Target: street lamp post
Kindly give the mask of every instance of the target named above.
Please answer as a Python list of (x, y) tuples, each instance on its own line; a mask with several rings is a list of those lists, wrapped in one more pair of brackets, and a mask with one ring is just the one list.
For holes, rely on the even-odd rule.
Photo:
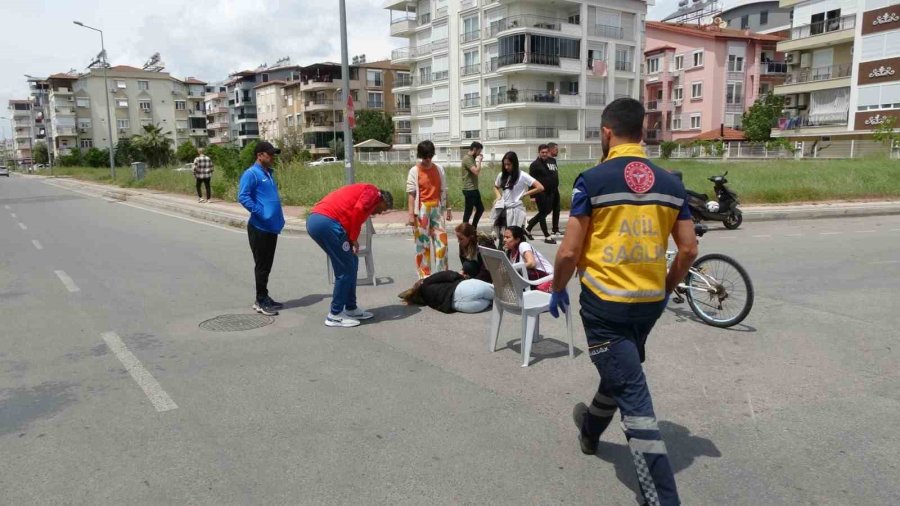
[[(345, 0), (339, 0), (340, 25), (341, 47), (342, 75), (342, 89), (347, 91), (348, 98), (350, 95), (348, 45), (347, 34), (346, 7)], [(345, 167), (345, 184), (350, 184), (354, 183), (355, 175), (353, 164), (353, 146), (352, 131), (347, 115), (350, 111), (345, 108), (344, 127)], [(345, 103), (347, 103), (347, 98), (342, 97)]]
[(104, 95), (106, 100), (107, 114), (109, 145), (109, 161), (111, 177), (115, 181), (116, 172), (115, 174), (114, 151), (111, 118), (111, 112), (109, 100), (110, 89), (108, 84), (107, 57), (104, 43), (102, 30), (86, 25), (79, 21), (73, 21), (74, 24), (100, 33), (101, 43), (101, 53), (104, 81)]

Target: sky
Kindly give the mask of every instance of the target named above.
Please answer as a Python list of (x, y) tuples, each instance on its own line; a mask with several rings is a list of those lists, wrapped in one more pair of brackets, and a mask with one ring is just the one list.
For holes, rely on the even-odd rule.
[[(71, 69), (82, 71), (100, 50), (99, 33), (72, 24), (73, 19), (103, 30), (110, 63), (140, 67), (154, 53), (159, 52), (168, 72), (179, 78), (192, 76), (209, 81), (221, 80), (234, 71), (256, 68), (263, 63), (272, 64), (281, 57), (289, 56), (294, 64), (305, 65), (322, 61), (340, 62), (339, 13), (338, 0), (41, 0), (1, 0), (0, 19), (4, 21), (0, 34), (0, 93), (1, 115), (6, 116), (8, 100), (27, 98), (28, 90), (25, 74), (41, 77)], [(368, 61), (389, 58), (391, 49), (403, 46), (404, 39), (391, 38), (389, 34), (390, 12), (382, 8), (383, 0), (346, 0), (348, 15), (349, 55), (366, 54)], [(657, 0), (647, 19), (659, 19), (674, 10), (678, 0)], [(9, 121), (0, 121), (0, 137), (10, 137)]]

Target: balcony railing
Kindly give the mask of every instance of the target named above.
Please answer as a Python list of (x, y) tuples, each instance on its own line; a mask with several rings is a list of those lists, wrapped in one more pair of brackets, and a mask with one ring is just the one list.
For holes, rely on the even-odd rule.
[(432, 53), (432, 44), (426, 44), (416, 47), (400, 48), (392, 51), (391, 60), (414, 58), (425, 56)]
[(435, 10), (434, 20), (437, 20), (445, 18), (448, 16), (448, 6), (444, 6), (439, 8)]
[(786, 120), (786, 125), (783, 129), (797, 129), (809, 127), (836, 126), (840, 126), (847, 125), (848, 121), (848, 112), (837, 113), (818, 115), (812, 119), (808, 117), (783, 118), (779, 123)]
[(461, 11), (476, 7), (478, 6), (478, 0), (461, 0), (460, 3), (460, 11)]
[(432, 81), (435, 82), (446, 80), (449, 78), (449, 71), (445, 70), (446, 71), (433, 72), (432, 75)]
[(661, 130), (657, 129), (648, 129), (645, 133), (645, 140), (651, 141), (655, 141), (660, 139), (662, 135)]
[(419, 104), (411, 107), (411, 115), (421, 115), (430, 114), (433, 112), (433, 108), (432, 104)]
[(423, 13), (418, 13), (417, 17), (418, 25), (421, 26), (431, 23), (432, 17), (431, 13), (429, 12), (421, 12)]
[(521, 52), (497, 57), (497, 69), (505, 66), (519, 64), (530, 64), (541, 65), (560, 66), (560, 59), (559, 55), (553, 55)]
[(481, 130), (467, 130), (465, 131), (461, 131), (461, 138), (465, 140), (475, 140), (480, 138)]
[(516, 15), (507, 17), (491, 23), (485, 30), (485, 37), (492, 38), (505, 31), (525, 27), (542, 29), (556, 31), (562, 31), (562, 23), (568, 23), (568, 21), (563, 19), (534, 15)]
[(852, 70), (852, 64), (840, 64), (829, 66), (804, 69), (787, 74), (784, 85), (819, 81), (842, 78), (846, 77), (850, 77)]
[(481, 103), (481, 97), (479, 96), (477, 97), (473, 97), (465, 98), (460, 101), (460, 108), (465, 109), (471, 108), (480, 107)]
[(602, 93), (588, 93), (586, 97), (587, 105), (599, 106), (606, 105), (607, 101), (606, 98), (606, 94)]
[(411, 112), (411, 106), (408, 104), (395, 104), (394, 111), (395, 115), (409, 115)]
[(744, 110), (744, 96), (736, 96), (734, 97), (726, 97), (725, 113), (742, 113)]
[[(449, 39), (442, 39), (431, 42), (431, 51), (439, 51), (445, 49), (449, 47)], [(423, 56), (426, 54), (420, 54), (416, 56)]]
[(432, 108), (435, 113), (444, 112), (448, 111), (449, 109), (449, 101), (442, 101), (440, 102), (435, 102), (432, 104)]
[(406, 75), (401, 76), (397, 76), (394, 80), (393, 86), (394, 88), (412, 86), (412, 76)]
[(381, 80), (368, 80), (366, 81), (368, 89), (369, 88), (379, 88), (383, 87), (383, 81)]
[(662, 102), (655, 100), (651, 101), (650, 101), (645, 104), (645, 108), (646, 112), (654, 112), (659, 111), (662, 104)]
[(244, 131), (239, 131), (238, 134), (240, 136), (258, 136), (260, 131), (256, 130), (242, 130)]
[(627, 60), (618, 60), (618, 58), (615, 62), (615, 68), (617, 71), (632, 72), (634, 68), (633, 61)]
[(764, 62), (760, 64), (760, 75), (785, 75), (787, 72), (787, 64), (782, 62)]
[(475, 41), (480, 39), (481, 34), (481, 30), (473, 30), (475, 31), (466, 32), (460, 35), (460, 43), (465, 43)]
[(480, 73), (481, 64), (471, 64), (473, 65), (468, 65), (460, 67), (460, 76), (466, 76)]
[(412, 144), (412, 137), (413, 137), (411, 133), (395, 133), (393, 139), (393, 144)]
[(491, 140), (528, 139), (548, 139), (557, 138), (559, 130), (555, 127), (523, 126), (507, 127), (487, 130), (486, 139)]
[(596, 139), (600, 139), (600, 134), (601, 130), (600, 127), (586, 127), (585, 130), (585, 140)]
[(598, 24), (588, 27), (588, 34), (589, 36), (610, 38), (624, 40), (625, 36), (624, 28), (616, 26)]
[(243, 113), (245, 114), (241, 114), (237, 115), (237, 119), (241, 120), (246, 119), (257, 119), (257, 114), (255, 113)]
[(436, 132), (432, 133), (432, 140), (436, 142), (445, 142), (449, 140), (450, 138), (449, 132)]
[(411, 86), (422, 86), (431, 84), (433, 82), (431, 73), (423, 75), (418, 75), (412, 78)]
[(368, 101), (367, 104), (367, 108), (372, 109), (384, 109), (384, 102), (382, 101)]
[(791, 30), (791, 40), (796, 40), (823, 34), (855, 28), (856, 15), (848, 15), (838, 18), (825, 20), (796, 27)]
[(499, 60), (496, 56), (490, 60), (485, 62), (484, 63), (484, 73), (490, 73), (496, 71), (498, 67)]
[(545, 90), (528, 90), (508, 89), (505, 94), (493, 94), (488, 97), (488, 106), (494, 106), (513, 103), (560, 103), (559, 95)]

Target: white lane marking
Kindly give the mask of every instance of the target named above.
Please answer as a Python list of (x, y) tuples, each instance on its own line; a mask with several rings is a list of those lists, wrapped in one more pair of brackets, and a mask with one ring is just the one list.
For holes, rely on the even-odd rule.
[(23, 230), (27, 230), (27, 226), (24, 223), (20, 222), (19, 221), (18, 226)]
[(751, 417), (754, 423), (756, 422), (756, 418), (755, 413), (753, 406), (751, 397), (749, 393), (746, 394), (746, 395)]
[(55, 273), (68, 290), (73, 293), (81, 291), (80, 289), (75, 283), (71, 277), (62, 270), (56, 270)]
[(177, 409), (177, 405), (162, 388), (155, 378), (147, 371), (141, 363), (127, 348), (118, 335), (114, 332), (106, 332), (102, 334), (103, 340), (124, 366), (131, 376), (142, 389), (158, 412), (162, 412)]
[(34, 245), (37, 250), (42, 250), (43, 248), (42, 244), (37, 240), (32, 240), (33, 245)]
[(720, 236), (717, 238), (722, 239), (735, 239), (738, 237), (736, 236)]
[(149, 212), (198, 224), (204, 225), (233, 233), (246, 234), (244, 230), (231, 227), (227, 227), (183, 216), (168, 213), (152, 209), (142, 206), (127, 202), (117, 201), (119, 205), (121, 205)]
[(885, 261), (876, 261), (870, 262), (870, 265), (876, 265), (895, 264), (900, 263), (900, 260), (889, 260)]
[(17, 219), (17, 214), (13, 213), (10, 214), (12, 218)]
[(873, 230), (858, 230), (860, 231), (855, 231), (855, 233), (874, 233), (877, 231)]
[(900, 228), (896, 229), (890, 229), (890, 231), (895, 232), (900, 231)]
[(820, 232), (820, 235), (839, 235), (842, 233), (840, 232)]
[(802, 237), (803, 235), (802, 233), (799, 233), (795, 234), (785, 234), (786, 237)]
[(769, 234), (763, 234), (761, 235), (754, 235), (750, 237), (757, 238), (770, 238), (773, 236)]
[(10, 210), (12, 208), (8, 205), (4, 205), (4, 207), (6, 210)]

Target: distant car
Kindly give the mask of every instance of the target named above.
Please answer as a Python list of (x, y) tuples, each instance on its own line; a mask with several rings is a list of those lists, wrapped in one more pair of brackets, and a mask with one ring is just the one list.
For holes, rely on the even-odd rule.
[(10, 172), (8, 168), (4, 166), (0, 166), (0, 176), (3, 176), (10, 177)]
[(330, 164), (339, 163), (336, 157), (324, 157), (320, 159), (309, 164), (311, 166), (320, 166)]

